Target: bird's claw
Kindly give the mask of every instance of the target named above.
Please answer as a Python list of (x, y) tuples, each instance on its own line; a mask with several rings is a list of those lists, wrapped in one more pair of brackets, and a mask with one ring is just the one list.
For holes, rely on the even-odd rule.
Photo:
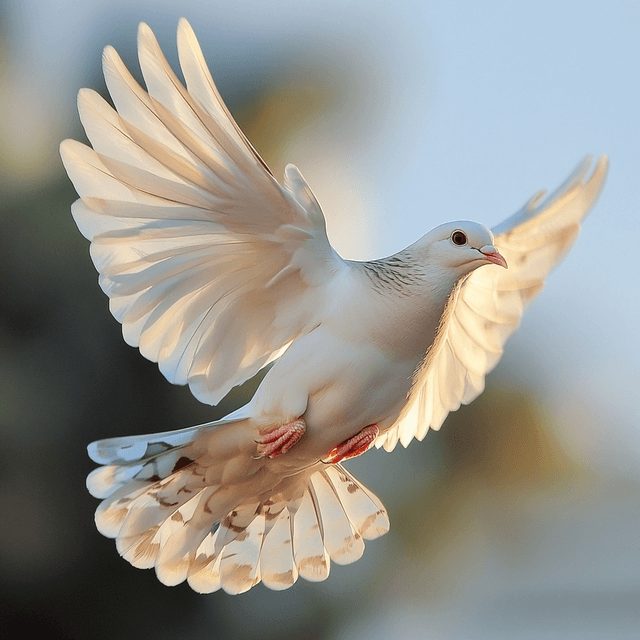
[(259, 445), (260, 458), (266, 456), (272, 459), (285, 453), (295, 445), (302, 437), (306, 430), (306, 424), (302, 417), (265, 433), (261, 433), (260, 437), (257, 441)]
[(344, 460), (356, 457), (366, 452), (372, 445), (379, 434), (379, 429), (377, 425), (370, 425), (351, 438), (343, 442), (330, 451), (329, 455), (325, 461), (331, 464), (335, 464)]

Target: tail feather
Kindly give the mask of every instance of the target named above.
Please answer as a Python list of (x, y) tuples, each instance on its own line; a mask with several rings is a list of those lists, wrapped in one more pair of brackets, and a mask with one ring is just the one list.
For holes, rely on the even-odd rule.
[(322, 527), (322, 533), (325, 547), (331, 559), (338, 564), (348, 564), (354, 562), (360, 558), (364, 552), (364, 542), (360, 534), (350, 520), (337, 492), (334, 482), (327, 471), (319, 471), (309, 481), (313, 489), (312, 498), (314, 498), (319, 516), (318, 520)]
[(238, 435), (239, 420), (229, 430), (221, 429), (224, 423), (214, 423), (181, 431), (144, 437), (118, 438), (92, 444), (92, 457), (107, 464), (89, 474), (87, 485), (93, 495), (103, 499), (96, 512), (96, 523), (100, 533), (115, 539), (118, 552), (133, 565), (140, 568), (155, 568), (158, 579), (166, 585), (175, 585), (186, 580), (194, 590), (205, 593), (223, 589), (229, 593), (242, 593), (261, 581), (269, 588), (279, 590), (289, 588), (300, 576), (313, 582), (326, 579), (330, 571), (330, 560), (343, 565), (356, 561), (364, 552), (364, 539), (373, 539), (385, 533), (389, 527), (386, 511), (376, 496), (363, 486), (340, 465), (317, 465), (311, 469), (283, 479), (265, 471), (264, 460), (254, 460), (255, 441)]
[(156, 456), (168, 451), (178, 452), (181, 448), (190, 444), (206, 429), (221, 423), (214, 422), (198, 426), (161, 433), (133, 436), (109, 438), (91, 443), (88, 448), (88, 452), (91, 459), (102, 465), (111, 463), (122, 464), (127, 464), (135, 461), (152, 459)]
[(347, 513), (348, 518), (364, 539), (375, 539), (387, 532), (389, 528), (389, 523), (385, 508), (377, 496), (356, 480), (345, 468), (338, 464), (327, 467), (324, 473), (329, 479)]
[(295, 558), (299, 575), (309, 581), (322, 581), (328, 577), (330, 570), (330, 558), (324, 543), (322, 527), (322, 520), (318, 512), (317, 502), (312, 496), (312, 487), (304, 495), (295, 515), (295, 526), (293, 534), (293, 547), (295, 551)]
[[(244, 520), (247, 524), (244, 534), (235, 536), (224, 546), (218, 571), (220, 576), (220, 584), (225, 584), (225, 590), (230, 593), (239, 593), (243, 592), (260, 581), (260, 557), (265, 526), (265, 514), (262, 510), (260, 503), (253, 503), (245, 506), (246, 514)], [(238, 526), (239, 520), (237, 515), (233, 520), (236, 524), (230, 525), (231, 519), (228, 515), (229, 526)]]
[(155, 563), (157, 577), (164, 585), (177, 585), (185, 580), (194, 558), (196, 549), (212, 528), (204, 507), (214, 492), (205, 489), (188, 501), (169, 518), (162, 523), (155, 537), (158, 545), (158, 551)]
[(95, 512), (95, 521), (98, 531), (107, 538), (116, 538), (118, 535), (127, 516), (135, 501), (139, 498), (144, 496), (149, 488), (149, 483), (141, 482), (135, 480), (122, 487), (108, 498), (102, 501)]
[[(288, 588), (294, 584), (298, 577), (298, 571), (294, 556), (292, 544), (292, 535), (293, 525), (291, 514), (288, 509), (284, 507), (268, 534), (264, 536), (259, 568), (263, 583), (269, 588), (275, 590), (282, 590)], [(226, 586), (223, 580), (223, 588)]]
[(137, 480), (141, 487), (146, 487), (151, 476), (151, 472), (147, 477), (142, 477), (141, 473), (145, 465), (141, 464), (133, 465), (110, 465), (98, 467), (88, 475), (86, 483), (87, 488), (92, 496), (103, 500), (115, 495), (124, 485), (128, 489), (127, 493), (131, 492), (133, 483)]

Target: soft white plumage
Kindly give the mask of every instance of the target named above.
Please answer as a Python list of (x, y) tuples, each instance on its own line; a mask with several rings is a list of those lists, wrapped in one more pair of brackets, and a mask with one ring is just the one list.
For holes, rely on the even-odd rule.
[(197, 591), (243, 592), (260, 581), (272, 589), (288, 588), (299, 577), (321, 581), (329, 575), (330, 560), (347, 564), (363, 554), (363, 538), (372, 539), (388, 531), (387, 513), (379, 500), (335, 461), (359, 453), (371, 444), (390, 450), (441, 426), (447, 414), (482, 393), (485, 375), (496, 365), (527, 304), (539, 293), (549, 272), (567, 253), (604, 182), (608, 162), (602, 157), (589, 177), (588, 160), (549, 199), (538, 193), (522, 210), (491, 231), (468, 221), (443, 224), (397, 255), (363, 264), (342, 260), (328, 243), (322, 210), (300, 172), (289, 164), (281, 187), (237, 126), (216, 90), (191, 27), (181, 19), (178, 30), (178, 49), (186, 90), (168, 66), (149, 27), (139, 26), (139, 56), (147, 92), (135, 82), (112, 47), (104, 50), (104, 73), (116, 111), (90, 89), (79, 92), (79, 113), (93, 149), (68, 139), (61, 144), (63, 162), (81, 198), (71, 207), (78, 227), (91, 242), (91, 254), (114, 316), (122, 323), (125, 340), (155, 362), (170, 382), (189, 385), (197, 399), (215, 405), (231, 389), (273, 362), (251, 403), (221, 421), (164, 434), (116, 438), (91, 444), (89, 454), (101, 466), (87, 478), (90, 492), (102, 500), (95, 517), (99, 531), (116, 539), (118, 551), (136, 567), (154, 568), (163, 584), (176, 584), (185, 580)]

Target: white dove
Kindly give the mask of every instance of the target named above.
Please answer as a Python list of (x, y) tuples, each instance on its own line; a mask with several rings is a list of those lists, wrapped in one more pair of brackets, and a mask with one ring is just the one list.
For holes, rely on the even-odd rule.
[(495, 366), (526, 305), (540, 292), (547, 275), (569, 250), (606, 177), (607, 159), (602, 157), (588, 178), (589, 161), (584, 162), (557, 193), (542, 202), (542, 192), (493, 231), (471, 221), (442, 224), (396, 255), (370, 262), (344, 261), (328, 243), (322, 210), (298, 169), (288, 164), (282, 187), (236, 125), (217, 91), (191, 26), (182, 18), (178, 28), (178, 48), (186, 89), (171, 70), (147, 24), (139, 25), (138, 50), (147, 92), (136, 83), (112, 47), (104, 49), (104, 74), (116, 111), (95, 92), (83, 88), (78, 97), (80, 116), (93, 149), (70, 139), (60, 144), (64, 165), (80, 197), (71, 208), (79, 229), (91, 242), (91, 255), (114, 316), (122, 323), (124, 337), (176, 384), (187, 384), (200, 401), (215, 405), (235, 386), (272, 364), (250, 403), (222, 420), (168, 433), (107, 439), (89, 445), (89, 456), (101, 466), (88, 476), (88, 489), (102, 501), (95, 514), (99, 532), (116, 540), (118, 552), (136, 567), (155, 568), (159, 581), (171, 586), (186, 580), (198, 592), (242, 593), (261, 581), (271, 589), (286, 589), (300, 577), (317, 582), (328, 577), (331, 560), (344, 565), (362, 556), (364, 541), (384, 534), (390, 525), (383, 504), (338, 463), (375, 445), (390, 450), (441, 426), (447, 414), (482, 393), (485, 375)]

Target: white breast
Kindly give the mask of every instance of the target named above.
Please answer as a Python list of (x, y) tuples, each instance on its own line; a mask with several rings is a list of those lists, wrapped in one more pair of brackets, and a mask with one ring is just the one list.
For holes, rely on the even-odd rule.
[[(326, 322), (309, 334), (298, 338), (266, 376), (251, 403), (251, 413), (267, 423), (283, 424), (304, 415), (307, 425), (307, 435), (287, 455), (287, 467), (299, 468), (325, 456), (333, 447), (356, 434), (366, 426), (376, 423), (383, 432), (395, 422), (406, 402), (413, 375), (434, 337), (443, 306), (419, 308), (419, 301), (399, 300), (384, 313), (370, 307), (382, 304), (374, 298), (369, 303), (342, 309), (341, 322)], [(368, 322), (374, 316), (378, 322)]]

